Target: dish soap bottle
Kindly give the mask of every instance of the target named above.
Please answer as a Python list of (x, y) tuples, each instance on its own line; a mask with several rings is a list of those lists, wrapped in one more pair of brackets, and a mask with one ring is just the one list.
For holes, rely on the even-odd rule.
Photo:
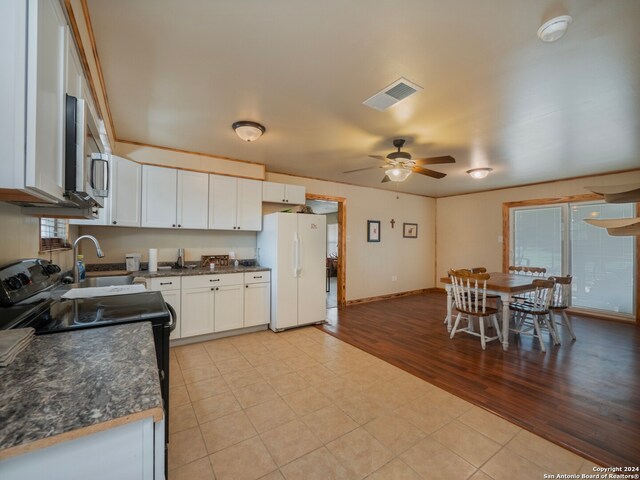
[(86, 271), (84, 262), (83, 257), (83, 255), (78, 255), (77, 257), (78, 275), (78, 279), (80, 280), (84, 280), (86, 275)]

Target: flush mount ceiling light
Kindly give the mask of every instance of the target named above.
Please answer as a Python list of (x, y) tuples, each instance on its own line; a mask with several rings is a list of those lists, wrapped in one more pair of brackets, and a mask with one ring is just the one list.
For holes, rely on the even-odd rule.
[(250, 142), (257, 140), (266, 130), (265, 127), (258, 123), (250, 121), (239, 121), (234, 123), (233, 123), (232, 127), (236, 133), (243, 141)]
[(402, 182), (406, 180), (412, 172), (412, 170), (408, 168), (399, 167), (395, 167), (384, 171), (391, 181), (396, 182)]
[(540, 39), (545, 42), (553, 42), (559, 40), (565, 34), (572, 19), (572, 17), (568, 15), (563, 15), (551, 19), (544, 23), (538, 30), (537, 34)]
[(468, 173), (472, 178), (477, 179), (482, 179), (488, 176), (488, 175), (492, 170), (492, 168), (488, 168), (484, 167), (486, 168), (477, 168), (469, 170), (468, 169), (466, 173)]

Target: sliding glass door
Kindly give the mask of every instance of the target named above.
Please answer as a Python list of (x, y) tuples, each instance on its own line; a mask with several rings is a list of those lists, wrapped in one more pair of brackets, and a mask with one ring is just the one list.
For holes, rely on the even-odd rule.
[(635, 237), (618, 237), (610, 236), (605, 229), (594, 227), (584, 222), (583, 219), (594, 218), (604, 219), (611, 218), (626, 218), (636, 216), (633, 204), (580, 203), (570, 205), (570, 269), (573, 276), (573, 286), (572, 305), (576, 307), (601, 310), (630, 315), (634, 313), (634, 249)]
[(624, 315), (633, 315), (635, 310), (635, 237), (611, 237), (606, 230), (589, 225), (582, 220), (589, 218), (625, 218), (635, 216), (635, 204), (608, 204), (601, 202), (560, 203), (550, 206), (515, 208), (511, 209), (510, 263), (514, 265), (545, 267), (548, 275), (572, 275), (572, 306), (579, 309), (597, 310)]

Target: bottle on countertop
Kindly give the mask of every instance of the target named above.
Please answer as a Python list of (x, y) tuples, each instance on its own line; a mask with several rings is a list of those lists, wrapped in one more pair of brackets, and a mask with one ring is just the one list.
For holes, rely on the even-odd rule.
[(77, 255), (78, 276), (78, 279), (81, 280), (85, 279), (86, 275), (86, 270), (83, 258), (83, 255)]

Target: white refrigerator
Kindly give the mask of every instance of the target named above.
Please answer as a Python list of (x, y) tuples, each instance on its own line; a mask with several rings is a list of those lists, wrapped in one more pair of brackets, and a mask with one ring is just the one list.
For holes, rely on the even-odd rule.
[(322, 215), (287, 213), (274, 213), (263, 216), (263, 229), (258, 234), (257, 243), (261, 265), (271, 268), (271, 313), (270, 328), (274, 331), (326, 321), (326, 217)]

